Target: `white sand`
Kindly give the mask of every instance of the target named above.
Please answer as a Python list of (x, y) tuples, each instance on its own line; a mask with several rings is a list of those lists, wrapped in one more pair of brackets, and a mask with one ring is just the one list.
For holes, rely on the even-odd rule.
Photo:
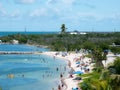
[(103, 60), (102, 62), (105, 68), (106, 67), (107, 67), (109, 63), (112, 63), (115, 59), (115, 55), (111, 53), (112, 54), (108, 54), (107, 56), (107, 60)]
[[(83, 55), (79, 53), (80, 54), (72, 53), (71, 53), (64, 57), (61, 55), (61, 52), (59, 55), (55, 55), (56, 52), (45, 52), (42, 54), (53, 56), (53, 58), (57, 58), (55, 57), (60, 58), (61, 58), (65, 60), (69, 60), (70, 64), (71, 62), (71, 66), (75, 71), (79, 71), (78, 70), (80, 71), (80, 67), (79, 68), (75, 66), (77, 66), (77, 65), (75, 61), (74, 60), (74, 59), (79, 57)], [(62, 88), (62, 90), (72, 90), (72, 88), (74, 88), (78, 87), (78, 84), (80, 81), (73, 80), (76, 76), (74, 73), (73, 78), (70, 78), (69, 75), (69, 73), (67, 77), (66, 76), (64, 82), (66, 83), (67, 87)], [(90, 60), (90, 58), (84, 58), (84, 60), (85, 62)], [(91, 69), (91, 66), (88, 67)], [(83, 70), (83, 72), (84, 72), (84, 71)]]
[[(76, 67), (77, 65), (74, 59), (79, 57), (83, 55), (79, 53), (80, 54), (76, 53), (78, 54), (74, 53), (67, 54), (67, 56), (63, 57), (60, 52), (60, 54), (58, 55), (56, 55), (54, 54), (58, 52), (45, 52), (42, 54), (53, 56), (53, 58), (57, 58), (55, 57), (60, 58), (66, 60), (68, 60), (70, 63), (72, 68), (76, 71), (83, 71), (85, 73), (84, 71), (79, 68), (81, 67)], [(78, 83), (80, 83), (80, 81), (76, 81), (72, 79), (76, 77), (75, 73), (73, 76), (73, 78), (70, 78), (69, 75), (69, 73), (67, 77), (65, 77), (64, 82), (66, 83), (67, 87), (62, 88), (62, 90), (72, 90), (72, 88), (74, 88), (78, 87)], [(115, 58), (113, 54), (108, 54), (107, 57), (106, 64), (104, 60), (103, 62), (104, 66), (107, 66), (107, 64), (113, 62)], [(90, 73), (92, 69), (94, 64), (92, 62), (91, 64), (89, 64), (88, 68), (90, 69)], [(82, 61), (85, 62), (89, 62), (90, 58), (85, 57)]]

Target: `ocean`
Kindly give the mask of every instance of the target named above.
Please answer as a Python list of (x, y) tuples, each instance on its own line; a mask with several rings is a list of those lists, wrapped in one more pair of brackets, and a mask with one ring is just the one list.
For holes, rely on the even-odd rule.
[(26, 52), (34, 52), (35, 51), (40, 52), (49, 51), (49, 49), (45, 48), (38, 47), (34, 46), (30, 45), (32, 46), (21, 44), (0, 44), (0, 51), (13, 51)]
[[(9, 54), (5, 55), (0, 55), (0, 86), (2, 89), (3, 90), (52, 90), (52, 88), (56, 88), (60, 82), (59, 83), (60, 78), (60, 74), (63, 73), (65, 74), (63, 75), (67, 75), (65, 68), (67, 64), (67, 62), (58, 58), (56, 58), (54, 59), (51, 55), (51, 57), (46, 55), (38, 54)], [(0, 47), (0, 51), (19, 51), (23, 52), (28, 51), (30, 52), (31, 51), (33, 52), (37, 50), (38, 51), (40, 51), (45, 52), (50, 50), (48, 49), (33, 46), (19, 45), (1, 44)]]
[(16, 31), (17, 32), (13, 31), (11, 32), (0, 32), (0, 36), (5, 36), (15, 34), (28, 34), (26, 35), (35, 34), (41, 34), (39, 35), (46, 34), (59, 34), (59, 32), (27, 32), (23, 31), (25, 32), (20, 31), (22, 32), (18, 31), (20, 32)]

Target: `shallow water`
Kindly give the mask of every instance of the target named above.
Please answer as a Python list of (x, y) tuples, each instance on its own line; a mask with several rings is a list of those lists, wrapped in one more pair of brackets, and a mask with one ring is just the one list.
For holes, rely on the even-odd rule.
[(30, 46), (22, 44), (23, 45), (19, 44), (0, 44), (0, 51), (15, 51), (24, 52), (28, 52), (41, 51), (41, 52), (44, 51), (49, 51), (49, 49), (37, 47), (35, 46)]
[[(65, 72), (64, 68), (66, 65), (67, 64), (63, 61), (59, 59), (55, 59), (54, 61), (53, 57), (51, 57), (43, 55), (1, 55), (0, 58), (0, 85), (3, 89), (4, 90), (51, 90), (51, 88), (56, 86), (58, 81), (59, 81), (59, 76), (60, 74)], [(10, 78), (9, 79), (8, 74), (14, 74), (14, 78)], [(58, 68), (58, 71), (56, 71), (56, 68)]]
[[(11, 54), (13, 55), (0, 55), (0, 87), (2, 87), (2, 90), (52, 90), (53, 87), (57, 87), (58, 84), (60, 79), (60, 74), (63, 73), (67, 74), (67, 72), (65, 72), (66, 62), (57, 58), (53, 59), (55, 58), (49, 56), (43, 55), (39, 54), (41, 55), (31, 54), (33, 55), (17, 55)], [(10, 78), (7, 76), (11, 74), (15, 76), (12, 78)], [(58, 72), (57, 70), (58, 67)]]

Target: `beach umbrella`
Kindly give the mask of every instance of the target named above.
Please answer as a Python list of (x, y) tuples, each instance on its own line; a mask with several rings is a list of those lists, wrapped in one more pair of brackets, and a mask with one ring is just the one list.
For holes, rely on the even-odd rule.
[(72, 80), (81, 80), (81, 77), (77, 77)]
[(76, 62), (76, 64), (80, 64), (80, 62)]
[(72, 74), (83, 74), (83, 72), (81, 71), (76, 71)]

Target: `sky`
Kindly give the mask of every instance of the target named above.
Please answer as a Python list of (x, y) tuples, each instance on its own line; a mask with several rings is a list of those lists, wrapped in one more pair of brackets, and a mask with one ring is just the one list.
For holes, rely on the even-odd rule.
[(120, 0), (0, 0), (0, 31), (24, 31), (26, 27), (27, 32), (28, 31), (61, 31), (60, 28), (62, 24), (65, 24), (67, 31), (75, 31), (73, 30), (82, 31), (90, 31), (107, 32), (120, 31)]

